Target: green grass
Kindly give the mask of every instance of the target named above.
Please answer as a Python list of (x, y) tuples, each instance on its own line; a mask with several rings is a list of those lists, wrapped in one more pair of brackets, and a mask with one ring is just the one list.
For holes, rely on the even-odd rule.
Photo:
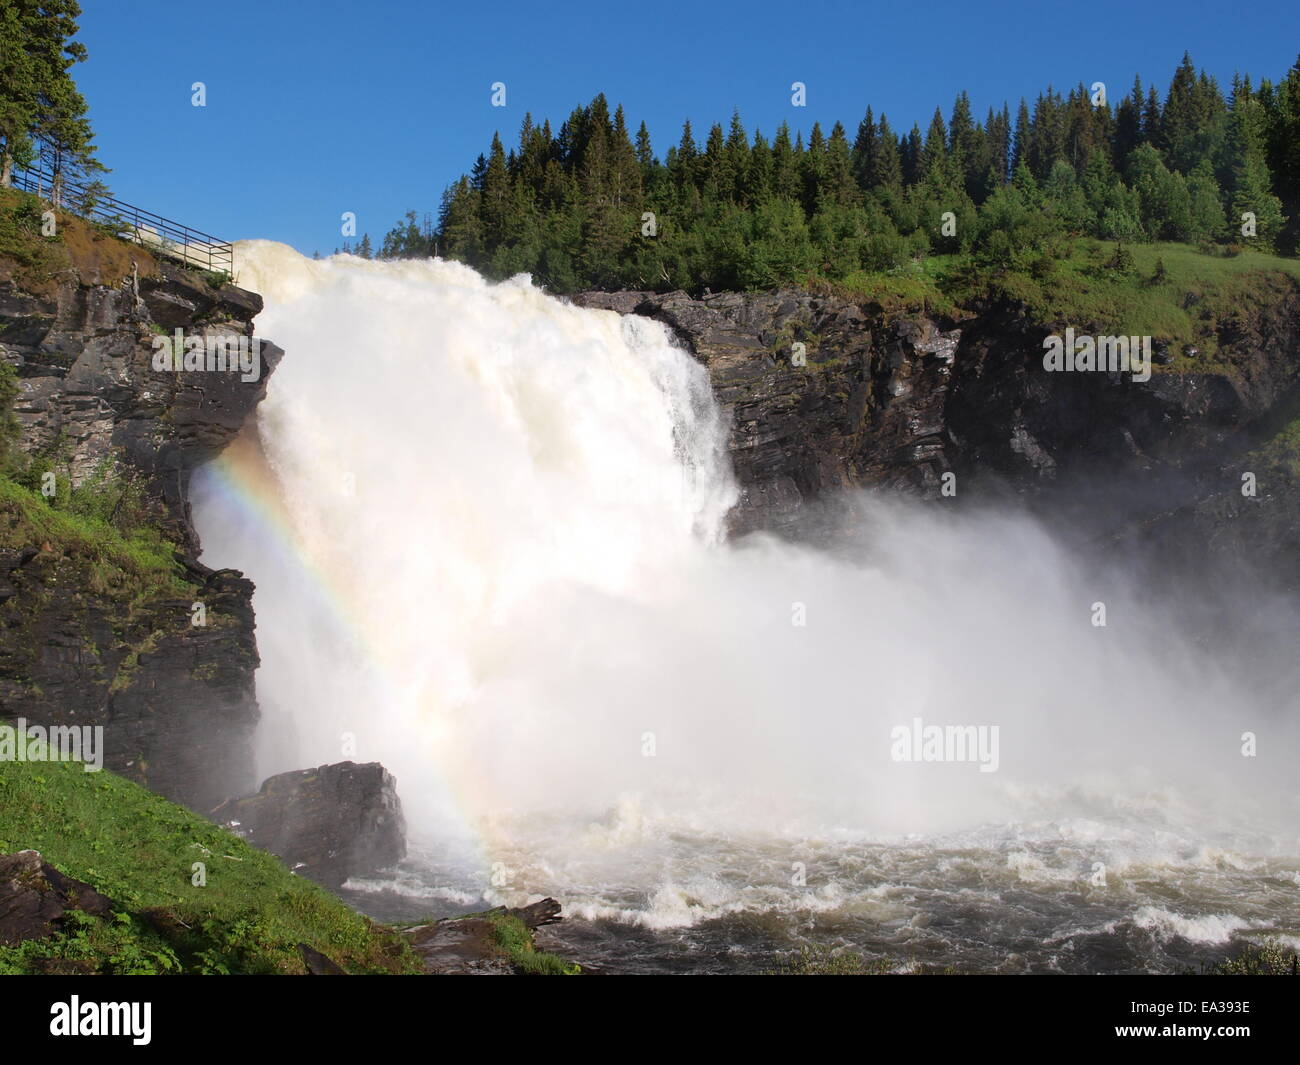
[(492, 934), (496, 945), (508, 960), (517, 973), (525, 975), (581, 975), (581, 966), (553, 954), (536, 950), (531, 932), (521, 919), (499, 911), (490, 911), (481, 915), (493, 925)]
[[(1207, 254), (1187, 245), (1168, 243), (1124, 245), (1132, 258), (1132, 270), (1120, 271), (1108, 266), (1115, 254), (1114, 244), (1079, 237), (1066, 245), (1066, 253), (1037, 275), (1030, 272), (1007, 273), (995, 278), (966, 279), (968, 285), (991, 285), (993, 293), (1023, 303), (1032, 319), (1050, 327), (1073, 327), (1103, 335), (1149, 335), (1169, 342), (1173, 361), (1155, 371), (1185, 372), (1189, 370), (1231, 372), (1232, 367), (1219, 359), (1218, 328), (1246, 309), (1265, 306), (1292, 292), (1300, 281), (1300, 262), (1245, 248), (1235, 255)], [(1190, 345), (1200, 349), (1196, 358), (1184, 357), (1184, 349)], [(1164, 264), (1164, 278), (1156, 280), (1158, 262)]]
[(1296, 418), (1284, 426), (1270, 439), (1251, 453), (1251, 457), (1264, 469), (1280, 470), (1294, 478), (1300, 479), (1300, 418)]
[(88, 567), (88, 589), (100, 593), (123, 594), (133, 599), (184, 596), (193, 589), (183, 578), (175, 557), (175, 549), (158, 530), (144, 525), (124, 532), (104, 518), (55, 507), (39, 493), (9, 479), (0, 476), (0, 549), (12, 550), (47, 545), (53, 552), (83, 561)]
[[(121, 909), (110, 922), (77, 915), (56, 936), (0, 949), (0, 974), (42, 971), (59, 966), (105, 973), (302, 973), (304, 968), (296, 945), (306, 943), (353, 973), (420, 972), (422, 967), (402, 936), (354, 912), (317, 885), (293, 875), (278, 859), (254, 848), (202, 818), (110, 772), (86, 773), (79, 763), (4, 762), (0, 764), (0, 854), (35, 848), (52, 865), (110, 897)], [(192, 884), (195, 862), (206, 865), (206, 887)]]
[[(85, 563), (88, 589), (98, 593), (123, 594), (132, 599), (183, 596), (193, 589), (184, 579), (176, 558), (176, 548), (156, 526), (157, 506), (148, 501), (138, 476), (117, 473), (117, 462), (104, 459), (87, 479), (74, 490), (66, 473), (57, 473), (57, 465), (68, 460), (66, 439), (61, 438), (45, 455), (25, 457), (13, 447), (20, 430), (10, 408), (17, 393), (16, 375), (10, 363), (0, 361), (0, 549), (11, 551), (35, 548)], [(52, 477), (53, 492), (51, 498), (36, 489)]]
[(48, 206), (34, 195), (15, 189), (0, 189), (0, 258), (10, 260), (25, 279), (46, 279), (65, 266), (68, 258), (59, 235), (46, 236), (42, 234), (43, 214)]
[[(965, 255), (934, 255), (886, 272), (859, 271), (839, 280), (808, 276), (800, 286), (815, 295), (835, 296), (879, 308), (889, 317), (928, 314), (959, 321), (991, 300), (1005, 299), (1022, 306), (1028, 319), (1053, 329), (1073, 328), (1097, 335), (1148, 336), (1167, 343), (1170, 362), (1152, 367), (1157, 372), (1236, 372), (1230, 360), (1220, 351), (1219, 330), (1239, 317), (1280, 302), (1300, 287), (1300, 261), (1246, 248), (1203, 251), (1189, 245), (1170, 243), (1124, 245), (1127, 262), (1116, 264), (1116, 244), (1087, 238), (1064, 238), (1027, 268), (1004, 270), (978, 267)], [(1188, 346), (1198, 349), (1195, 357), (1185, 354)]]
[(952, 318), (960, 315), (958, 304), (949, 293), (953, 273), (962, 263), (961, 257), (953, 255), (936, 255), (884, 272), (857, 271), (839, 280), (829, 280), (815, 276), (805, 279), (802, 286), (815, 294), (837, 296), (854, 302), (877, 305), (888, 317), (913, 314), (933, 314)]

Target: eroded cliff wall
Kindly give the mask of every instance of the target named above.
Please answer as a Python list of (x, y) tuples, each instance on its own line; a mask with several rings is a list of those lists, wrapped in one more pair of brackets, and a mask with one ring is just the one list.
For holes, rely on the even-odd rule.
[[(45, 264), (0, 256), (0, 359), (11, 368), (9, 472), (26, 469), (28, 488), (6, 479), (0, 506), (0, 720), (38, 725), (102, 726), (104, 766), (201, 812), (254, 786), (251, 736), (258, 718), (253, 675), (258, 664), (250, 582), (234, 571), (211, 572), (195, 561), (198, 541), (189, 519), (188, 489), (191, 470), (213, 457), (233, 438), (262, 397), (280, 351), (268, 342), (251, 343), (260, 297), (158, 258), (71, 220), (55, 259)], [(111, 523), (48, 504), (37, 489), (42, 470), (57, 498), (96, 483), (109, 499), (114, 485), (151, 513), (161, 553), (143, 553), (137, 542), (116, 536)], [(176, 329), (185, 337), (244, 339), (261, 361), (256, 381), (230, 370), (157, 370), (154, 363), (160, 337), (174, 338)]]

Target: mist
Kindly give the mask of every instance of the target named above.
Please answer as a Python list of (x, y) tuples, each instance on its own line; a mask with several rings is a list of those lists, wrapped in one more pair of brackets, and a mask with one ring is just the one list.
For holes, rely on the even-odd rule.
[[(729, 841), (738, 848), (732, 874), (755, 881), (776, 876), (739, 841), (904, 841), (960, 835), (973, 847), (1005, 833), (1093, 839), (1093, 851), (1111, 863), (1201, 861), (1207, 845), (1263, 859), (1300, 852), (1296, 800), (1287, 780), (1300, 745), (1258, 662), (1246, 669), (1183, 631), (1175, 604), (1161, 605), (1133, 583), (1131, 559), (1081, 551), (1004, 502), (910, 501), (853, 493), (829, 504), (823, 518), (834, 533), (814, 548), (759, 534), (724, 543), (723, 518), (737, 497), (722, 423), (704, 370), (656, 322), (569, 306), (518, 278), (495, 286), (454, 262), (309, 261), (281, 245), (253, 241), (238, 247), (239, 282), (266, 297), (257, 331), (286, 349), (248, 439), (195, 481), (195, 515), (207, 565), (239, 567), (256, 582), (262, 775), (340, 760), (381, 761), (395, 773), (413, 836), (479, 870), (500, 859), (531, 871), (529, 887), (595, 899), (604, 882), (653, 893), (683, 853), (672, 840)], [(915, 723), (997, 729), (997, 771), (967, 761), (899, 761), (892, 734)], [(252, 521), (232, 501), (252, 479), (279, 499), (272, 520)], [(1242, 756), (1245, 732), (1258, 737), (1254, 756)]]

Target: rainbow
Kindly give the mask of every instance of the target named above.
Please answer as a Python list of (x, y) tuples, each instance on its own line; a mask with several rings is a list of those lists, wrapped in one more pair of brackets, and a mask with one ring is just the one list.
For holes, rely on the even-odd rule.
[[(363, 615), (347, 575), (321, 564), (309, 550), (286, 502), (280, 481), (266, 457), (255, 432), (244, 431), (203, 469), (213, 504), (227, 514), (238, 516), (240, 526), (273, 550), (272, 563), (302, 576), (312, 595), (312, 605), (320, 610), (363, 660), (383, 677), (393, 676), (397, 664), (392, 651), (381, 635), (358, 621)], [(490, 854), (508, 844), (477, 819), (467, 814), (469, 809), (488, 809), (484, 802), (488, 797), (475, 788), (473, 775), (445, 771), (438, 745), (430, 744), (425, 760), (436, 793), (447, 800), (439, 805), (455, 814), (459, 837), (473, 840), (482, 866), (490, 865)], [(429, 721), (437, 715), (437, 701), (431, 694), (422, 699), (421, 716)]]

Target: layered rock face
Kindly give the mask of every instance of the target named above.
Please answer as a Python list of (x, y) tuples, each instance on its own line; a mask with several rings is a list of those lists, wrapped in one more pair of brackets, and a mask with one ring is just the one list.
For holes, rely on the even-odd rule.
[(214, 289), (199, 275), (160, 260), (145, 274), (108, 286), (67, 279), (39, 297), (10, 282), (0, 282), (0, 351), (18, 371), (21, 386), (12, 408), (20, 428), (19, 448), (31, 455), (60, 449), (74, 485), (86, 481), (106, 462), (124, 462), (147, 477), (153, 493), (167, 505), (171, 522), (167, 531), (192, 547), (197, 543), (186, 511), (191, 470), (216, 456), (232, 440), (265, 393), (267, 379), (283, 352), (268, 341), (258, 340), (260, 367), (256, 381), (245, 381), (239, 371), (157, 371), (152, 368), (159, 338), (173, 340), (178, 329), (185, 338), (253, 338), (252, 321), (262, 308), (261, 297), (228, 284)]
[(109, 279), (84, 269), (39, 286), (20, 284), (0, 268), (0, 354), (17, 372), (17, 394), (12, 405), (18, 449), (33, 458), (53, 457), (53, 469), (75, 487), (106, 475), (133, 477), (157, 515), (157, 526), (180, 549), (173, 574), (145, 591), (106, 579), (95, 544), (42, 534), (16, 499), (0, 507), (6, 533), (0, 553), (0, 720), (46, 725), (102, 726), (106, 767), (199, 811), (252, 786), (251, 736), (258, 717), (254, 688), (256, 653), (251, 583), (234, 571), (212, 572), (193, 560), (198, 540), (189, 519), (188, 487), (192, 469), (215, 456), (233, 438), (265, 393), (266, 379), (282, 352), (267, 341), (257, 345), (260, 367), (256, 381), (230, 370), (155, 370), (160, 337), (185, 336), (251, 342), (261, 298), (227, 284), (215, 289), (203, 277), (131, 250), (139, 259), (130, 275)]
[[(1239, 518), (1241, 474), (1254, 464), (1254, 450), (1300, 411), (1300, 285), (1280, 277), (1260, 307), (1246, 308), (1220, 328), (1217, 372), (1170, 373), (1157, 366), (1149, 382), (1103, 372), (1047, 372), (1043, 366), (1045, 329), (1009, 306), (987, 307), (957, 322), (874, 314), (849, 301), (794, 292), (713, 295), (695, 300), (682, 293), (585, 293), (576, 303), (660, 319), (707, 368), (731, 424), (730, 450), (743, 495), (731, 521), (733, 535), (759, 529), (793, 533), (816, 499), (844, 487), (883, 487), (937, 497), (948, 472), (961, 502), (1011, 495), (1087, 525), (1092, 536), (1172, 522), (1159, 535), (1205, 543), (1204, 524)], [(1258, 533), (1296, 564), (1295, 537), (1284, 535), (1293, 508), (1287, 475), (1274, 470), (1248, 503)], [(1218, 538), (1227, 550), (1240, 541), (1236, 534)], [(1194, 515), (1200, 533), (1183, 533)]]
[(695, 300), (682, 293), (586, 293), (574, 298), (578, 304), (653, 317), (667, 324), (709, 371), (718, 400), (731, 423), (730, 452), (742, 495), (730, 518), (733, 536), (757, 529), (792, 530), (805, 504), (830, 490), (869, 485), (938, 490), (939, 474), (949, 468), (944, 435), (944, 408), (960, 333), (928, 320), (908, 320), (885, 326), (852, 303), (794, 292), (765, 294), (721, 294)]

